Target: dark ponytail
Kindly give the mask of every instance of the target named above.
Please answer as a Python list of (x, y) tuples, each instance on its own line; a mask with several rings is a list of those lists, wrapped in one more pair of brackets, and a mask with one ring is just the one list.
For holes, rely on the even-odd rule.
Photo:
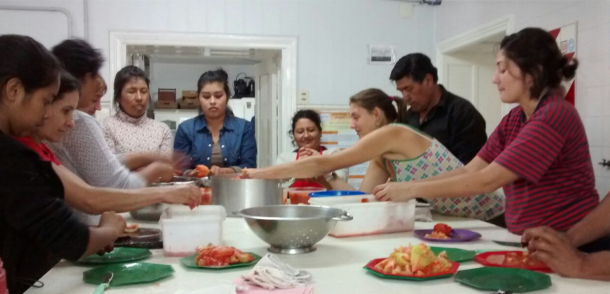
[(557, 88), (564, 79), (572, 79), (575, 75), (578, 66), (578, 62), (575, 58), (568, 62), (568, 58), (562, 54), (553, 36), (545, 30), (538, 28), (526, 28), (516, 33), (505, 37), (500, 44), (500, 48), (505, 56), (516, 64), (524, 74), (528, 74), (532, 76), (534, 81), (530, 91), (530, 95), (535, 98), (539, 97), (545, 88)]
[(30, 93), (38, 89), (44, 88), (57, 82), (60, 66), (58, 60), (40, 43), (28, 36), (14, 35), (0, 35), (0, 89), (4, 89), (7, 82), (11, 79), (16, 78), (20, 80), (26, 93)]
[(81, 87), (80, 86), (80, 82), (73, 76), (63, 68), (60, 72), (60, 86), (58, 92), (53, 101), (54, 102), (61, 100), (65, 94), (71, 93), (76, 91), (80, 91)]
[(397, 122), (402, 122), (406, 115), (406, 106), (402, 98), (390, 96), (381, 90), (379, 89), (372, 88), (361, 91), (350, 98), (350, 103), (356, 104), (370, 112), (377, 108), (379, 108), (384, 114), (389, 123)]
[(568, 58), (564, 56), (563, 59), (563, 64), (562, 70), (564, 79), (570, 80), (571, 79), (575, 77), (576, 71), (578, 67), (578, 60), (576, 59), (572, 59), (572, 62), (568, 63)]

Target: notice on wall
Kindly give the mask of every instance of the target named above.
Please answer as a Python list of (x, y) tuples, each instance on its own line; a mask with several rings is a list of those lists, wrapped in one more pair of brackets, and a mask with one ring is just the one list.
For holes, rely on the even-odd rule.
[[(567, 57), (569, 61), (576, 57), (577, 43), (577, 23), (575, 22), (550, 31), (548, 32), (555, 38), (558, 45), (562, 53)], [(562, 85), (565, 91), (565, 100), (573, 104), (575, 103), (575, 78), (568, 81), (564, 81)]]
[[(359, 138), (356, 132), (350, 128), (351, 117), (349, 111), (320, 111), (323, 132), (321, 140), (322, 145), (328, 148), (332, 148), (345, 149), (355, 144)], [(361, 183), (368, 168), (368, 162), (348, 168), (349, 169), (349, 176), (348, 183), (356, 189), (359, 189)]]

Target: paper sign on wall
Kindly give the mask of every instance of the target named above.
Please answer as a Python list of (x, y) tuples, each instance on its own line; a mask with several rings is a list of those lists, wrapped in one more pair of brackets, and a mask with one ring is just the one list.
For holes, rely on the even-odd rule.
[(395, 46), (385, 45), (369, 45), (369, 64), (394, 64), (396, 61)]

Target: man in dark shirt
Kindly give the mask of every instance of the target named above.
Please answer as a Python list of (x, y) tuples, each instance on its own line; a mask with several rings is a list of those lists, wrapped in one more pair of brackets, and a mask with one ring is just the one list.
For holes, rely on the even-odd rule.
[(435, 138), (451, 151), (462, 163), (467, 164), (473, 159), (486, 142), (487, 138), (485, 121), (481, 115), (470, 102), (449, 92), (441, 85), (437, 83), (438, 79), (437, 70), (426, 55), (419, 53), (413, 53), (402, 57), (397, 63), (391, 72), (390, 79), (396, 83), (397, 90), (401, 92), (405, 103), (410, 107), (405, 117), (401, 118), (402, 122), (412, 126)]

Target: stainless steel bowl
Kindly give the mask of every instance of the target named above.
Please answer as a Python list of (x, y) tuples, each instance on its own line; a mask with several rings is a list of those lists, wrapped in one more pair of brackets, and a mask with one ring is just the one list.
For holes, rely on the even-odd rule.
[[(148, 221), (158, 221), (162, 213), (169, 206), (164, 203), (158, 203), (153, 205), (147, 206), (136, 210), (130, 211), (130, 214), (134, 219)], [(208, 178), (187, 177), (179, 176), (175, 176), (171, 182), (157, 182), (152, 184), (153, 187), (158, 187), (180, 185), (186, 185), (191, 184), (199, 186), (204, 186), (205, 182)]]
[(240, 174), (224, 174), (210, 177), (210, 186), (212, 190), (212, 204), (217, 205), (222, 205), (226, 209), (228, 217), (238, 217), (240, 210), (248, 208), (282, 204), (282, 194), (283, 190), (281, 186), (280, 181), (276, 180), (262, 179), (239, 179)]
[(324, 206), (292, 205), (276, 205), (272, 206), (268, 206), (248, 208), (240, 211), (240, 215), (243, 217), (250, 228), (256, 235), (271, 246), (268, 251), (275, 253), (290, 254), (298, 254), (311, 252), (316, 250), (315, 244), (325, 237), (335, 225), (337, 221), (348, 221), (354, 219), (344, 210)]

